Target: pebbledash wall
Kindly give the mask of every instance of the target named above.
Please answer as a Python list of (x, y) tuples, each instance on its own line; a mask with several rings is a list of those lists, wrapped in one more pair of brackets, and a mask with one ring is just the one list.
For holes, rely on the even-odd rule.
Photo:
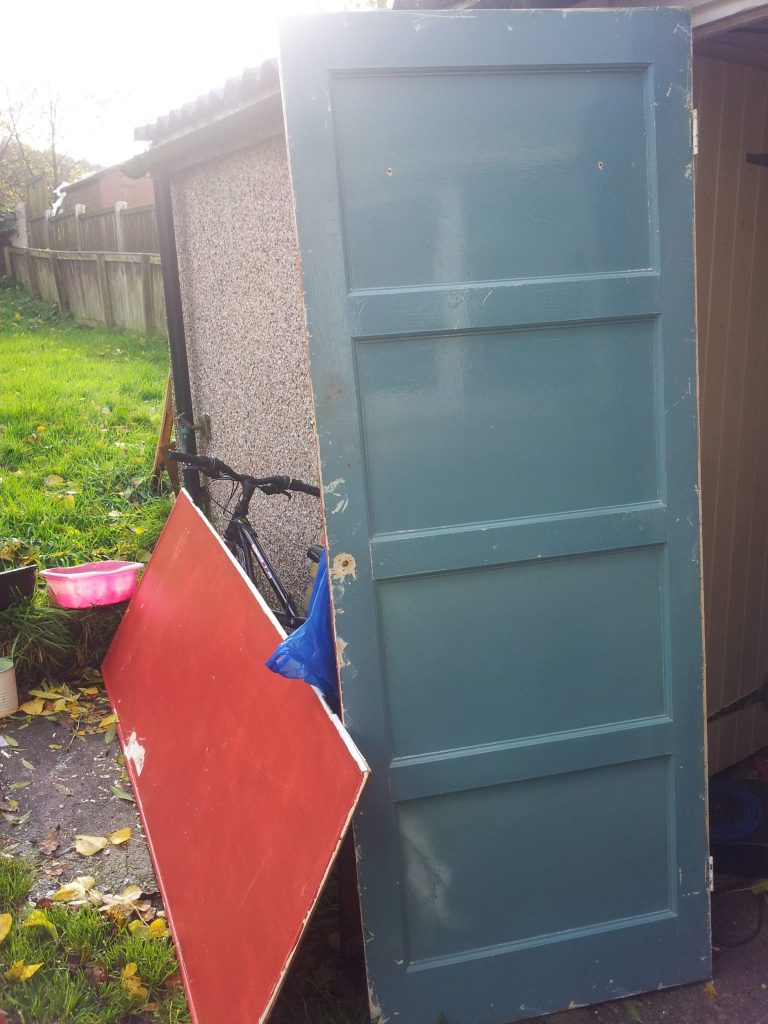
[[(198, 451), (221, 458), (237, 469), (257, 476), (284, 473), (317, 484), (319, 477), (300, 272), (285, 141), (283, 136), (171, 173), (171, 187), (195, 423), (207, 413), (212, 427), (210, 443), (198, 436)], [(319, 500), (306, 496), (264, 498), (257, 492), (252, 504), (252, 520), (290, 593), (303, 600), (310, 577), (306, 548), (321, 538), (322, 522)], [(228, 493), (228, 485), (214, 484), (214, 495), (221, 501)]]

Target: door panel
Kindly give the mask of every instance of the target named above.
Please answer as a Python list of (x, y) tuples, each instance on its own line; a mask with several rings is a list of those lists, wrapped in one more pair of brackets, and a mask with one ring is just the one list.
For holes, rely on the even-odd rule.
[(658, 500), (656, 347), (654, 322), (646, 320), (600, 324), (385, 340), (357, 345), (357, 366), (374, 529), (379, 533), (635, 504)]
[[(665, 822), (667, 767), (663, 757), (409, 801), (398, 804), (398, 822), (404, 869), (406, 933), (409, 963), (519, 943), (572, 930), (589, 929), (614, 920), (670, 914), (670, 887), (667, 830), (657, 824)], [(520, 898), (530, 890), (537, 892), (536, 901)], [(479, 862), (476, 846), (480, 836), (483, 846)], [(627, 791), (634, 793), (632, 803), (626, 800)], [(629, 874), (636, 884), (625, 884)]]
[[(664, 715), (666, 706), (662, 635), (664, 578), (661, 547), (649, 546), (627, 551), (538, 560), (506, 566), (393, 580), (378, 587), (385, 683), (389, 699), (388, 719), (393, 753), (397, 757), (432, 752), (438, 739), (441, 751)], [(440, 733), (434, 729), (435, 695), (429, 682), (440, 679)], [(491, 690), (477, 678), (490, 672), (504, 682)], [(429, 616), (413, 613), (420, 608), (429, 609)]]
[[(645, 71), (639, 69), (538, 71), (509, 68), (495, 73), (468, 70), (446, 74), (350, 75), (333, 81), (331, 99), (337, 136), (350, 288), (363, 289), (632, 270), (650, 267), (652, 246), (648, 214), (650, 200), (646, 147)], [(486, 226), (496, 218), (503, 207), (509, 230), (489, 233)], [(374, 232), (380, 244), (367, 244)]]
[(692, 280), (689, 25), (681, 11), (506, 11), (329, 15), (285, 24), (281, 68), (305, 291), (345, 720), (374, 772), (355, 824), (372, 1014), (404, 1024), (492, 1024), (708, 976), (709, 954), (703, 735), (695, 348)]

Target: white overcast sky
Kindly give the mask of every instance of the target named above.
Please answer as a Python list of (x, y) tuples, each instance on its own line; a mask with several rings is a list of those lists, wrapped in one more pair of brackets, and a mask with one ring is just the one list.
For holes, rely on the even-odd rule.
[(281, 16), (344, 8), (345, 0), (197, 0), (129, 0), (118, 5), (110, 0), (76, 0), (68, 5), (55, 0), (38, 0), (26, 10), (17, 3), (18, 31), (10, 30), (4, 39), (0, 75), (0, 86), (13, 97), (47, 92), (47, 81), (61, 95), (62, 149), (71, 155), (107, 165), (126, 159), (143, 147), (133, 143), (133, 129), (217, 87), (277, 52), (277, 26)]

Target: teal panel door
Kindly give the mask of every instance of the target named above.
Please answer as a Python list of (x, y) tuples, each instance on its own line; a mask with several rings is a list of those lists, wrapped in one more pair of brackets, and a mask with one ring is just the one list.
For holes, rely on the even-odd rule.
[(703, 717), (692, 219), (690, 25), (685, 11), (625, 10), (334, 14), (285, 23), (281, 46), (281, 70), (305, 294), (345, 720), (373, 771), (355, 826), (372, 1015), (402, 1024), (494, 1024), (707, 977), (710, 970)]

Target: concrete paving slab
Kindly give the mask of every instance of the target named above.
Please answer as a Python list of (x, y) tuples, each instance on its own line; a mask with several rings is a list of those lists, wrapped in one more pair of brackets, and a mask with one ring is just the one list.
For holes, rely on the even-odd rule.
[[(106, 745), (103, 732), (73, 737), (73, 725), (65, 714), (55, 718), (33, 717), (27, 726), (23, 716), (0, 721), (0, 734), (15, 739), (19, 746), (0, 746), (0, 804), (16, 799), (19, 805), (15, 815), (28, 818), (17, 825), (0, 816), (0, 852), (35, 858), (41, 869), (33, 894), (35, 898), (52, 894), (62, 883), (80, 874), (95, 876), (97, 890), (119, 894), (128, 884), (140, 886), (146, 894), (156, 893), (157, 887), (142, 827), (134, 804), (117, 798), (110, 787), (117, 786), (130, 794), (130, 785), (124, 780), (124, 770), (117, 760), (120, 750), (116, 738)], [(127, 826), (133, 830), (130, 840), (123, 846), (111, 846), (89, 858), (77, 854), (74, 845), (76, 833), (103, 836)], [(38, 846), (59, 829), (59, 848), (50, 856), (41, 855)], [(60, 750), (51, 749), (51, 744), (62, 746)], [(22, 787), (13, 788), (17, 783), (30, 783)], [(33, 770), (24, 765), (23, 760), (34, 766)]]

